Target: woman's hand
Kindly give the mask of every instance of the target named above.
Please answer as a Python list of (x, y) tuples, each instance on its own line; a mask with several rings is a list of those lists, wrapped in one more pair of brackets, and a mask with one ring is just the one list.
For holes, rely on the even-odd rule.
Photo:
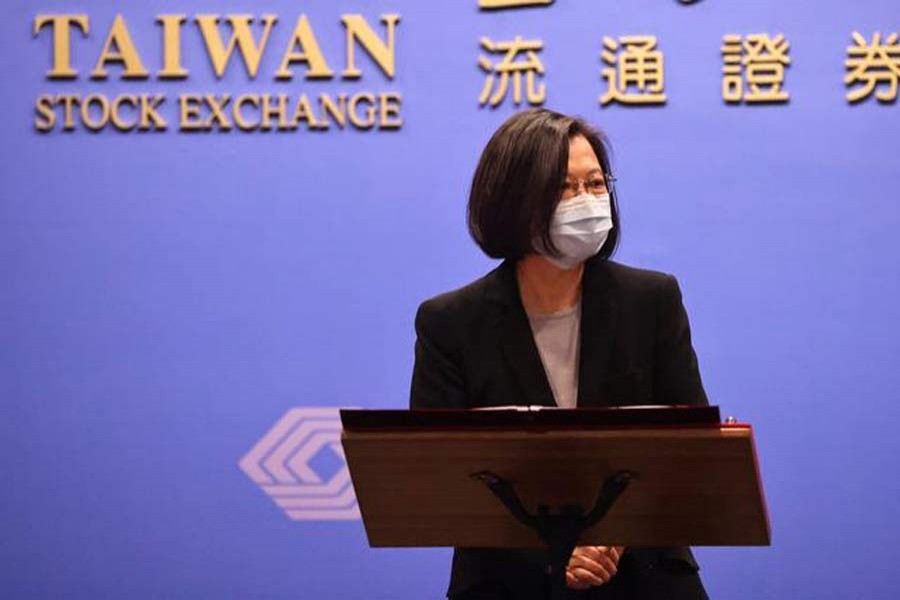
[(620, 546), (580, 546), (575, 548), (566, 569), (566, 583), (571, 588), (581, 590), (605, 584), (616, 574), (618, 563), (624, 548)]

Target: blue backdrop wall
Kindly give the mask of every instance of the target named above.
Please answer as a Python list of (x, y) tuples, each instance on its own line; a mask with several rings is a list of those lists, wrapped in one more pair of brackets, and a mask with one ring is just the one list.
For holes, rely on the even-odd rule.
[[(479, 40), (539, 40), (547, 107), (583, 116), (607, 131), (613, 142), (622, 216), (621, 262), (676, 273), (681, 283), (707, 392), (714, 404), (755, 426), (775, 537), (771, 549), (698, 548), (705, 580), (713, 598), (890, 598), (900, 507), (900, 443), (891, 428), (900, 416), (900, 271), (897, 260), (900, 117), (895, 95), (900, 51), (889, 37), (900, 25), (897, 0), (795, 2), (704, 0), (688, 6), (672, 0), (559, 0), (548, 7), (484, 12), (474, 0), (443, 2), (388, 0), (314, 2), (210, 0), (129, 3), (48, 1), (6, 4), (0, 46), (0, 170), (0, 382), (3, 491), (0, 495), (0, 597), (13, 598), (439, 598), (446, 586), (449, 550), (371, 550), (339, 476), (342, 464), (324, 408), (407, 406), (416, 306), (425, 298), (463, 284), (493, 267), (468, 238), (463, 216), (471, 172), (492, 130), (517, 109), (511, 92), (496, 108), (478, 104), (486, 75), (477, 58), (490, 55)], [(307, 94), (317, 114), (320, 94), (400, 94), (399, 129), (338, 127), (321, 130), (186, 133), (178, 126), (180, 94)], [(790, 45), (782, 86), (791, 101), (760, 106), (722, 100), (723, 35), (783, 34)], [(35, 105), (40, 95), (163, 94), (167, 131), (87, 131), (76, 110), (74, 131), (62, 130), (63, 107), (51, 132)], [(600, 56), (603, 39), (652, 34), (664, 59), (666, 104), (636, 107), (597, 101), (608, 88)], [(195, 14), (278, 15), (255, 78), (235, 55), (220, 79), (215, 76), (197, 23)], [(304, 14), (335, 77), (308, 80), (301, 62), (292, 81), (274, 79), (297, 18)], [(347, 79), (344, 15), (361, 14), (379, 40), (388, 40), (383, 15), (396, 14), (394, 76), (356, 42), (357, 79)], [(117, 13), (122, 15), (149, 78), (123, 80), (121, 65), (109, 61), (106, 81), (90, 78)], [(34, 30), (42, 14), (85, 14), (90, 20), (87, 34), (70, 25), (73, 79), (49, 79), (55, 44), (50, 24)], [(160, 14), (184, 13), (180, 57), (188, 78), (163, 80)], [(869, 71), (850, 86), (844, 80), (853, 31), (883, 44)], [(870, 77), (887, 100), (847, 98)]]

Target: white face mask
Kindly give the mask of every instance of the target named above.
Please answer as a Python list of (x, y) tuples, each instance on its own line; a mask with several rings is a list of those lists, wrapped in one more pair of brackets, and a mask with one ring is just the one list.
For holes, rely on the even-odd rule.
[(574, 268), (599, 252), (605, 242), (612, 227), (611, 203), (609, 194), (595, 195), (585, 193), (573, 198), (560, 201), (550, 225), (550, 237), (561, 255), (552, 257), (548, 252), (542, 252), (546, 259), (560, 268), (568, 270)]

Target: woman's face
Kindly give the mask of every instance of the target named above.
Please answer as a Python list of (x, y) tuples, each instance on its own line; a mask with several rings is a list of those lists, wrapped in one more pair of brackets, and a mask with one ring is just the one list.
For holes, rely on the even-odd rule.
[(588, 193), (596, 195), (607, 193), (606, 180), (597, 156), (587, 139), (581, 135), (575, 135), (570, 140), (567, 172), (566, 179), (562, 191), (562, 200), (573, 198), (583, 193)]

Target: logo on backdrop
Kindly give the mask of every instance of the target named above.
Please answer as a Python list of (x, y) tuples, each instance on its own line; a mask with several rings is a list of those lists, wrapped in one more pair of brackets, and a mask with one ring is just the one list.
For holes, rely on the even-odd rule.
[(293, 520), (351, 520), (361, 518), (340, 439), (341, 425), (338, 408), (322, 408), (304, 407), (289, 410), (254, 446), (239, 462), (240, 469), (255, 483)]

